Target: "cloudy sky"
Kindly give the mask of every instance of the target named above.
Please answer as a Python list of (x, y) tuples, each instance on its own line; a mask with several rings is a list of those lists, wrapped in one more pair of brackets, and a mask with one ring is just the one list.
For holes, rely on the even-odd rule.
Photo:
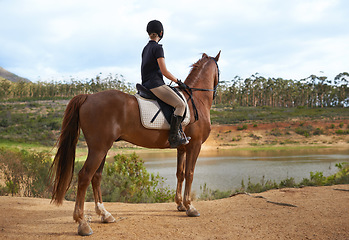
[(222, 49), (219, 63), (222, 80), (230, 80), (237, 76), (244, 78), (256, 73), (266, 77), (281, 77), (287, 79), (298, 79), (305, 78), (312, 74), (333, 78), (339, 73), (349, 71), (349, 1), (343, 0), (189, 0), (164, 1), (160, 0), (137, 1), (133, 0), (59, 0), (0, 0), (0, 66), (20, 76), (28, 78), (33, 81), (65, 80), (71, 78), (82, 79), (94, 77), (98, 74), (107, 75), (122, 74), (128, 82), (140, 82), (141, 51), (149, 39), (145, 30), (147, 22), (154, 19), (162, 20), (164, 27), (164, 38), (160, 43), (164, 45), (166, 63), (169, 70), (180, 79), (185, 79), (190, 69), (190, 65), (198, 60), (203, 52), (213, 57)]

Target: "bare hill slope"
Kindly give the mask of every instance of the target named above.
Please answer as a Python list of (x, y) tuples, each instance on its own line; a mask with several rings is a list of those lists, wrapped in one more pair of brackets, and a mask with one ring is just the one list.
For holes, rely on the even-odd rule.
[(31, 81), (25, 78), (21, 77), (20, 77), (15, 74), (12, 73), (1, 67), (0, 68), (0, 79), (3, 78), (13, 82), (18, 82), (22, 81), (26, 82), (30, 82)]

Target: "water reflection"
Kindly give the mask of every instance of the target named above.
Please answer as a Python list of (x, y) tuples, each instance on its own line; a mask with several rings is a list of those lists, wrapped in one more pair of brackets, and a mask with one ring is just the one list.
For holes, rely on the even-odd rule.
[[(334, 164), (349, 161), (349, 150), (327, 149), (308, 149), (306, 150), (291, 150), (269, 151), (238, 151), (220, 150), (201, 153), (198, 160), (194, 175), (193, 190), (200, 194), (200, 187), (206, 183), (208, 187), (212, 189), (229, 190), (239, 188), (243, 179), (245, 184), (247, 184), (249, 177), (253, 183), (260, 182), (262, 178), (274, 180), (278, 183), (282, 180), (292, 176), (298, 182), (305, 178), (309, 178), (311, 172), (322, 171), (326, 177), (338, 171)], [(155, 151), (150, 153), (139, 153), (140, 157), (145, 161), (145, 165), (148, 171), (154, 173), (158, 173), (167, 179), (165, 183), (174, 189), (176, 185), (176, 151), (167, 152)]]

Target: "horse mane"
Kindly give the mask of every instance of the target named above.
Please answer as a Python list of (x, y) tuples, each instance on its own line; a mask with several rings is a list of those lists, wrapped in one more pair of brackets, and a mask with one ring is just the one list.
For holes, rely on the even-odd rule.
[(202, 56), (202, 58), (200, 59), (195, 63), (191, 65), (191, 69), (189, 74), (187, 78), (187, 80), (189, 79), (193, 79), (190, 81), (194, 81), (199, 74), (200, 71), (205, 63), (206, 63), (209, 58), (209, 56), (207, 54), (203, 53)]

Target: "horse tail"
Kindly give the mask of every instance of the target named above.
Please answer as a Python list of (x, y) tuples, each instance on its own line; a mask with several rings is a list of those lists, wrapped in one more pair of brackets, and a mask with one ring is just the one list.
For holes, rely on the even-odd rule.
[(79, 110), (81, 106), (86, 100), (88, 95), (83, 94), (73, 97), (67, 106), (64, 115), (61, 132), (60, 136), (58, 140), (58, 149), (50, 169), (50, 177), (53, 189), (52, 190), (52, 198), (51, 202), (53, 202), (59, 205), (62, 204), (66, 192), (69, 188), (72, 180), (74, 169), (75, 155), (76, 151), (76, 147), (80, 132), (79, 119)]

